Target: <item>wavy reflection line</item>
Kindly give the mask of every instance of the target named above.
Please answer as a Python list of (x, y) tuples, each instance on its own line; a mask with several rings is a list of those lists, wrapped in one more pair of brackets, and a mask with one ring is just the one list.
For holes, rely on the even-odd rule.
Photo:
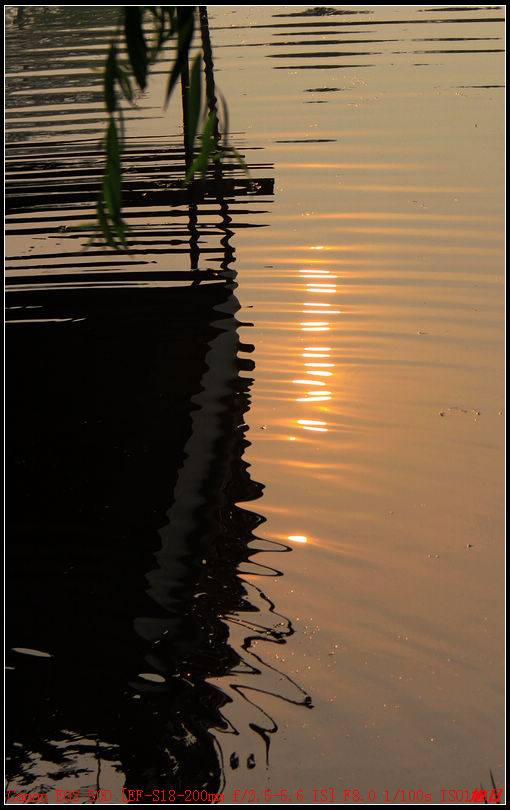
[[(277, 691), (247, 683), (242, 684), (230, 683), (229, 687), (265, 717), (270, 722), (270, 728), (265, 728), (252, 721), (249, 725), (251, 729), (257, 732), (264, 741), (266, 753), (266, 764), (269, 764), (269, 755), (270, 739), (268, 735), (273, 734), (278, 730), (278, 726), (274, 718), (256, 702), (247, 697), (246, 692), (254, 692), (260, 695), (267, 695), (278, 698), (290, 704), (313, 708), (311, 697), (295, 680), (281, 670), (265, 661), (251, 649), (252, 644), (264, 641), (275, 644), (281, 645), (285, 644), (288, 637), (292, 636), (295, 632), (289, 620), (275, 611), (275, 605), (260, 589), (252, 585), (258, 591), (261, 598), (269, 605), (268, 612), (283, 620), (280, 624), (284, 629), (276, 630), (231, 616), (226, 617), (227, 622), (249, 629), (255, 629), (257, 635), (247, 635), (242, 644), (242, 648), (250, 657), (258, 662), (259, 668), (245, 659), (244, 664), (250, 667), (250, 673), (254, 675), (261, 675), (270, 671), (276, 675), (279, 683)], [(283, 678), (297, 693), (301, 697), (293, 697), (281, 694), (281, 682)]]

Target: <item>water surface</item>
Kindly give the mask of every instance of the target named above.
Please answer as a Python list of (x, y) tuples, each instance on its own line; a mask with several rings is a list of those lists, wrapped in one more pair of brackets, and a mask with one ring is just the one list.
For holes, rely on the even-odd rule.
[[(180, 148), (178, 102), (162, 115), (163, 68), (128, 119), (127, 206), (136, 251), (126, 260), (99, 247), (81, 255), (84, 236), (71, 228), (91, 215), (99, 170), (93, 149), (103, 129), (99, 82), (88, 66), (99, 61), (112, 26), (112, 9), (80, 23), (70, 7), (8, 29), (7, 190), (12, 202), (6, 250), (13, 297), (13, 377), (30, 368), (13, 408), (19, 419), (17, 459), (33, 493), (11, 511), (32, 518), (18, 521), (12, 569), (28, 590), (15, 588), (11, 647), (49, 653), (51, 658), (10, 652), (15, 696), (29, 693), (35, 681), (43, 684), (32, 705), (64, 683), (62, 704), (42, 710), (42, 732), (27, 736), (26, 723), (15, 719), (13, 785), (39, 787), (63, 783), (109, 788), (206, 784), (230, 801), (249, 790), (313, 799), (313, 789), (333, 789), (335, 804), (351, 789), (384, 802), (386, 792), (424, 790), (438, 803), (443, 789), (475, 790), (480, 783), (503, 785), (503, 40), (503, 7), (216, 7), (210, 13), (217, 83), (229, 102), (232, 137), (260, 185), (255, 195), (237, 169), (228, 175), (238, 184), (201, 202), (196, 224), (178, 187)], [(83, 306), (83, 286), (105, 284), (105, 272), (115, 271), (121, 288), (180, 286), (189, 297), (188, 268), (198, 267), (211, 288), (199, 310), (169, 327), (159, 304), (151, 330), (130, 303), (115, 320), (116, 304)], [(91, 494), (91, 531), (83, 531), (60, 458), (77, 474), (84, 451), (90, 471), (99, 449), (111, 484)], [(93, 611), (74, 588), (58, 587), (59, 566), (72, 563), (60, 544), (66, 526), (80, 577), (99, 567), (91, 556), (101, 537), (107, 549)], [(43, 425), (65, 425), (64, 412), (72, 429), (74, 457), (62, 440), (60, 456)], [(76, 290), (78, 305), (41, 301), (42, 286)], [(65, 384), (71, 391), (100, 389), (104, 394), (68, 413)], [(123, 539), (133, 522), (128, 586), (117, 570)], [(200, 543), (222, 549), (225, 571), (209, 561), (201, 578)], [(53, 481), (64, 496), (46, 524), (41, 514)], [(83, 654), (94, 638), (106, 658), (97, 671)], [(89, 336), (109, 352), (95, 365), (83, 349)], [(144, 753), (125, 729), (138, 727), (155, 743)], [(105, 690), (95, 713), (78, 710), (89, 685), (94, 700)], [(126, 636), (114, 667), (110, 624)], [(95, 408), (110, 419), (91, 430), (81, 424)], [(238, 287), (225, 290), (215, 274), (236, 270)], [(42, 357), (56, 357), (51, 374), (30, 350), (38, 343)], [(105, 514), (104, 492), (116, 495), (113, 520)], [(149, 646), (171, 638), (156, 664)], [(179, 333), (190, 358), (182, 364), (175, 342)], [(53, 593), (39, 624), (29, 617)], [(57, 468), (41, 489), (45, 459)], [(184, 645), (177, 615), (191, 622)], [(36, 547), (38, 533), (50, 546), (53, 558)], [(125, 449), (136, 454), (132, 467), (118, 459)], [(231, 481), (224, 498), (217, 471)], [(56, 629), (67, 604), (68, 626)], [(44, 409), (28, 408), (43, 393)], [(215, 414), (215, 430), (207, 430), (207, 415)], [(151, 372), (142, 361), (154, 351)], [(170, 691), (157, 677), (173, 678)]]

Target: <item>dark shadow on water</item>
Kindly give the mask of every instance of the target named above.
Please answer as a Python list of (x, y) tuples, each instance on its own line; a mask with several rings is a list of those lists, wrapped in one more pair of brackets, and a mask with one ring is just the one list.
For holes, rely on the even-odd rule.
[[(279, 555), (291, 549), (255, 535), (264, 517), (240, 505), (261, 498), (263, 485), (252, 480), (243, 455), (248, 443), (244, 415), (249, 410), (253, 346), (240, 342), (232, 237), (238, 227), (257, 227), (252, 218), (274, 193), (274, 179), (259, 175), (269, 167), (258, 164), (249, 179), (217, 165), (205, 183), (183, 189), (182, 150), (171, 140), (147, 137), (128, 141), (125, 153), (124, 212), (131, 223), (131, 253), (119, 255), (99, 245), (82, 254), (83, 232), (74, 227), (91, 215), (101, 173), (92, 139), (39, 140), (35, 147), (14, 135), (10, 142), (7, 235), (16, 240), (8, 272), (7, 325), (7, 775), (10, 789), (46, 793), (54, 804), (57, 789), (79, 789), (83, 801), (90, 790), (111, 788), (113, 801), (120, 802), (122, 789), (222, 792), (228, 768), (265, 766), (278, 721), (263, 708), (265, 694), (310, 708), (311, 700), (297, 683), (263, 659), (268, 644), (283, 644), (295, 631), (253, 578), (280, 576)], [(25, 25), (37, 44), (33, 14), (13, 22)], [(67, 31), (58, 14), (51, 37), (56, 41)], [(28, 49), (41, 68), (36, 45)]]
[[(237, 732), (222, 715), (222, 707), (233, 699), (207, 680), (242, 670), (247, 688), (237, 691), (256, 707), (253, 689), (272, 692), (262, 659), (248, 653), (253, 637), (282, 644), (293, 631), (289, 621), (278, 615), (262, 591), (242, 581), (241, 568), (257, 569), (254, 532), (264, 518), (235, 504), (259, 498), (263, 487), (252, 480), (242, 456), (247, 443), (243, 414), (249, 409), (250, 377), (239, 375), (254, 366), (245, 356), (252, 347), (239, 343), (236, 298), (231, 285), (217, 284), (190, 288), (52, 293), (33, 321), (8, 325), (8, 462), (7, 593), (8, 615), (7, 729), (10, 741), (8, 771), (16, 785), (61, 786), (92, 777), (89, 760), (110, 762), (125, 775), (125, 787), (222, 790), (225, 776), (217, 732)], [(256, 712), (250, 727), (268, 741), (278, 722)], [(228, 619), (242, 624), (247, 613), (244, 649), (229, 644)], [(292, 702), (310, 704), (305, 694), (292, 682)], [(286, 547), (259, 540), (262, 550), (286, 551)], [(280, 573), (261, 565), (260, 574)]]

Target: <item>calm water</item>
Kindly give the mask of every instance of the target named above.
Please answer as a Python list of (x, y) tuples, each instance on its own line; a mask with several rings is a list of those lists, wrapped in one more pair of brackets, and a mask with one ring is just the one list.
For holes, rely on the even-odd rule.
[[(349, 789), (376, 803), (422, 790), (436, 804), (448, 788), (463, 791), (504, 784), (503, 708), (504, 524), (504, 333), (503, 226), (504, 176), (503, 7), (213, 7), (209, 7), (217, 85), (228, 101), (233, 143), (246, 157), (255, 186), (236, 168), (227, 169), (195, 207), (180, 188), (182, 158), (177, 97), (163, 114), (164, 66), (128, 115), (125, 201), (134, 252), (125, 258), (96, 246), (81, 254), (87, 235), (72, 228), (91, 219), (101, 170), (95, 149), (104, 127), (99, 78), (90, 68), (99, 65), (118, 12), (108, 7), (27, 7), (7, 14), (7, 226), (9, 426), (8, 631), (9, 785), (14, 790), (55, 794), (57, 789), (109, 789), (116, 801), (124, 788), (221, 791), (228, 803), (281, 802), (283, 788), (293, 803), (326, 796), (342, 804)], [(190, 288), (189, 268), (202, 283)]]

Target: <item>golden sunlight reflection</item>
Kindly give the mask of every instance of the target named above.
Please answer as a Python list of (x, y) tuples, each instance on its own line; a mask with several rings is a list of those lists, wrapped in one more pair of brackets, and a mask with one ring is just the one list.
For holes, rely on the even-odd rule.
[(286, 538), (290, 541), (294, 542), (305, 543), (307, 542), (307, 537), (302, 535), (291, 535)]
[(308, 268), (304, 270), (300, 270), (300, 274), (302, 278), (323, 279), (334, 279), (339, 277), (332, 274), (327, 270), (322, 269), (316, 270)]
[(317, 385), (321, 386), (325, 385), (325, 383), (321, 381), (306, 380), (308, 379), (302, 380), (296, 379), (292, 381), (295, 384)]
[[(331, 360), (331, 346), (314, 345), (305, 347), (301, 353), (305, 374), (308, 379), (297, 378), (293, 380), (293, 384), (302, 385), (308, 383), (309, 389), (304, 396), (297, 397), (294, 401), (312, 406), (331, 401), (333, 392), (324, 389), (326, 383), (312, 377), (327, 377), (329, 383), (333, 377), (333, 369), (336, 365)], [(342, 314), (340, 309), (332, 309), (334, 305), (323, 298), (337, 292), (336, 278), (326, 266), (317, 269), (306, 267), (299, 270), (299, 277), (303, 279), (306, 299), (302, 305), (302, 312), (305, 317), (316, 315), (332, 316)], [(297, 419), (297, 426), (302, 430), (317, 433), (327, 433), (329, 429), (325, 421), (313, 419)], [(333, 325), (330, 321), (309, 320), (299, 322), (300, 332), (320, 332), (331, 331)], [(310, 246), (309, 250), (329, 250), (323, 245)], [(322, 260), (313, 260), (311, 264), (327, 264)], [(324, 406), (319, 410), (328, 410)]]
[(328, 396), (322, 395), (320, 396), (311, 396), (299, 398), (296, 398), (296, 402), (307, 402), (307, 403), (324, 401), (331, 400), (331, 396)]
[(327, 322), (301, 322), (301, 326), (317, 326), (315, 327), (323, 326), (327, 326), (330, 324)]
[[(315, 287), (320, 290), (323, 289), (335, 289), (336, 291), (336, 284), (331, 284), (323, 282), (314, 282), (313, 284), (309, 282), (307, 282), (306, 286), (308, 290), (312, 287)], [(324, 276), (320, 277), (323, 278)]]
[(320, 271), (309, 271), (305, 273), (301, 271), (301, 278), (320, 279), (331, 279), (338, 278), (338, 276), (328, 273)]

